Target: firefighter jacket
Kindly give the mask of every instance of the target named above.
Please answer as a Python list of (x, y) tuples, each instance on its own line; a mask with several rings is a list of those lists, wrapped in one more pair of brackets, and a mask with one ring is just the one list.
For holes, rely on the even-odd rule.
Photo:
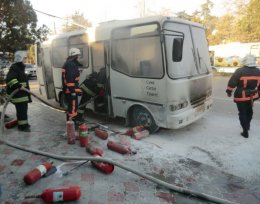
[(74, 93), (78, 94), (82, 92), (81, 91), (79, 87), (79, 83), (80, 73), (78, 68), (79, 62), (74, 58), (68, 58), (64, 65), (62, 69), (62, 81), (63, 91), (66, 93), (74, 94)]
[(99, 93), (100, 89), (103, 89), (106, 81), (106, 70), (105, 68), (101, 68), (99, 72), (94, 72), (88, 76), (80, 86), (81, 90), (92, 96), (96, 96)]
[[(6, 77), (7, 90), (7, 94), (9, 95), (15, 90), (18, 88), (23, 87), (29, 90), (29, 84), (27, 75), (25, 73), (25, 66), (22, 62), (18, 62), (16, 63), (15, 63), (11, 66), (9, 71)], [(32, 101), (31, 98), (30, 94), (28, 92), (20, 90), (12, 97), (11, 102), (15, 104), (18, 103), (27, 103)]]
[(254, 67), (244, 67), (237, 69), (230, 79), (227, 86), (226, 93), (230, 96), (235, 88), (234, 97), (234, 102), (241, 102), (257, 100), (259, 98), (260, 90), (260, 71), (258, 68)]

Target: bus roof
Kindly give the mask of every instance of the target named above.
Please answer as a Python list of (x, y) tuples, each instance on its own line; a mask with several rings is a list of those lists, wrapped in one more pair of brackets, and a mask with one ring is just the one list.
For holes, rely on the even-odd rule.
[(204, 28), (201, 24), (189, 21), (182, 19), (179, 18), (166, 16), (159, 15), (157, 16), (152, 16), (140, 18), (131, 19), (127, 20), (115, 20), (104, 22), (102, 22), (95, 28), (98, 34), (100, 34), (96, 36), (97, 41), (98, 40), (103, 40), (109, 38), (113, 29), (120, 27), (133, 25), (144, 24), (152, 22), (157, 22), (161, 24), (162, 24), (166, 21), (170, 21), (183, 24), (186, 24), (198, 27)]
[(65, 33), (57, 35), (51, 36), (48, 41), (46, 41), (42, 44), (49, 45), (52, 41), (54, 39), (61, 38), (65, 38), (71, 36), (79, 34), (87, 33), (88, 35), (93, 37), (90, 39), (101, 40), (105, 40), (110, 39), (110, 36), (113, 29), (124, 26), (136, 25), (141, 24), (145, 24), (151, 22), (157, 22), (161, 24), (162, 24), (166, 21), (170, 21), (183, 24), (186, 24), (202, 28), (204, 28), (201, 24), (181, 19), (175, 17), (171, 17), (159, 15), (157, 16), (152, 16), (140, 18), (131, 19), (127, 20), (113, 20), (99, 23), (97, 26), (86, 29), (83, 29), (75, 31)]

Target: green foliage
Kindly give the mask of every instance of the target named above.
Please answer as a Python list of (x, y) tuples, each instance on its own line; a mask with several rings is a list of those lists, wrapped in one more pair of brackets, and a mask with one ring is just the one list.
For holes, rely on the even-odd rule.
[(17, 50), (26, 50), (30, 45), (35, 43), (36, 40), (42, 41), (45, 40), (47, 35), (49, 31), (47, 27), (44, 25), (40, 28), (37, 29), (37, 18), (36, 14), (28, 0), (1, 0), (0, 5), (0, 39), (1, 37), (0, 46), (0, 51), (5, 52), (14, 52)]
[[(207, 37), (210, 45), (233, 42), (260, 42), (260, 25), (259, 21), (260, 17), (260, 0), (229, 0), (229, 12), (224, 15), (220, 17), (212, 16), (211, 11), (214, 5), (210, 0), (207, 0), (206, 3), (201, 5), (201, 8), (198, 12), (197, 10), (186, 20), (189, 20), (203, 24), (205, 26), (206, 30)], [(182, 18), (188, 15), (182, 12), (176, 15)]]
[(236, 22), (233, 16), (229, 14), (225, 14), (225, 15), (218, 18), (217, 19), (215, 22), (215, 26), (214, 30), (210, 33), (208, 33), (208, 39), (211, 45), (215, 45), (217, 44), (233, 42), (238, 41), (238, 34), (236, 31)]
[(260, 1), (258, 0), (251, 0), (248, 5), (246, 9), (246, 12), (239, 21), (237, 25), (237, 28), (238, 32), (242, 34), (239, 38), (240, 41), (243, 42), (259, 42), (260, 40), (260, 25), (259, 21), (260, 17)]

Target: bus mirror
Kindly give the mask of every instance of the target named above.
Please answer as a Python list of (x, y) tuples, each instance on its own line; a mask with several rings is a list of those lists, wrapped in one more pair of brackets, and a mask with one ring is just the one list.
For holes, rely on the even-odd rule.
[(174, 38), (173, 43), (172, 55), (172, 59), (174, 62), (178, 62), (182, 60), (183, 43), (183, 38)]

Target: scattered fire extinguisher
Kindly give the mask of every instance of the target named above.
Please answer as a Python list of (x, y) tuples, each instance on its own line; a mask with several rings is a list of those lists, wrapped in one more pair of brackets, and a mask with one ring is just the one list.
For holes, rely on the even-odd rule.
[(140, 132), (144, 130), (144, 126), (142, 125), (138, 125), (140, 126), (136, 126), (127, 130), (124, 134), (132, 137), (135, 133)]
[(64, 201), (74, 201), (79, 200), (79, 199), (81, 195), (80, 187), (78, 186), (72, 186), (70, 187), (52, 188), (45, 189), (42, 193), (42, 194), (34, 196), (26, 196), (26, 198), (41, 198), (44, 202), (49, 203), (59, 202)]
[(107, 143), (107, 147), (112, 150), (119, 153), (123, 154), (127, 154), (131, 153), (131, 149), (128, 147), (120, 144), (113, 141), (108, 141)]
[(68, 144), (75, 144), (75, 126), (74, 121), (69, 120), (69, 121), (66, 122), (66, 126), (67, 136)]
[[(112, 173), (114, 169), (114, 165), (108, 163), (95, 161), (91, 161), (92, 166), (93, 166), (102, 172), (106, 174), (108, 174)], [(98, 155), (92, 155), (95, 157), (101, 157)]]
[(102, 148), (93, 146), (94, 145), (88, 144), (86, 147), (86, 151), (90, 153), (92, 155), (96, 155), (103, 156), (104, 154), (104, 152)]
[(133, 133), (135, 134), (131, 137), (137, 140), (143, 139), (144, 138), (148, 136), (149, 136), (149, 131), (147, 130), (143, 130), (143, 131), (135, 133)]
[(87, 146), (89, 142), (88, 129), (87, 125), (84, 123), (82, 123), (79, 127), (79, 135), (80, 145), (81, 147), (85, 147)]
[(16, 126), (17, 126), (18, 122), (17, 119), (14, 119), (10, 121), (5, 123), (5, 127), (8, 129), (10, 129)]
[(104, 140), (106, 140), (108, 137), (108, 133), (105, 131), (98, 128), (95, 128), (95, 135)]
[(32, 170), (27, 173), (24, 177), (24, 182), (29, 185), (34, 183), (38, 180), (45, 174), (53, 167), (52, 164), (54, 163), (50, 162), (44, 162), (44, 163), (38, 166)]

